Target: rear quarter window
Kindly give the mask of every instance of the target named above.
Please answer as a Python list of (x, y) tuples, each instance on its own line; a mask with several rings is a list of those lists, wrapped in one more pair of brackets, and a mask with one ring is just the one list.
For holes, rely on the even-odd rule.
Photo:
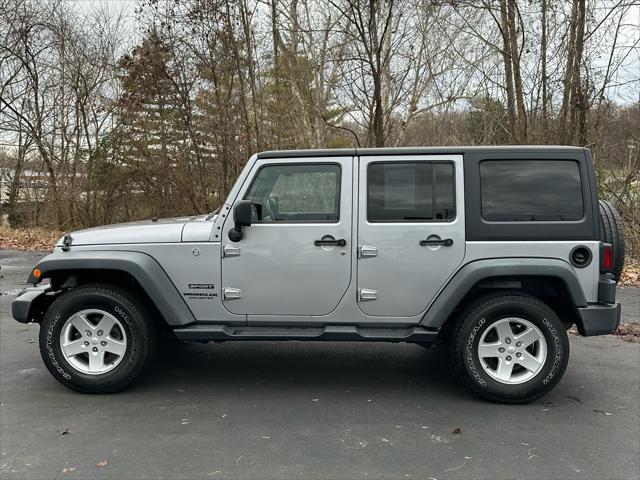
[(485, 220), (495, 222), (578, 221), (584, 218), (583, 190), (579, 163), (571, 160), (484, 160), (480, 165), (481, 214)]

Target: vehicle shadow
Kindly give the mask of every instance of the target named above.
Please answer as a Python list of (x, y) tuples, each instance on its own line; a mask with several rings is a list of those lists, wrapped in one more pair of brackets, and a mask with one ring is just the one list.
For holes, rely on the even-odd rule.
[(427, 350), (417, 345), (366, 342), (250, 342), (200, 343), (164, 343), (159, 347), (156, 360), (143, 380), (137, 383), (137, 388), (149, 389), (168, 388), (210, 389), (216, 392), (259, 385), (292, 390), (309, 387), (331, 391), (383, 389), (408, 386), (421, 392), (437, 390), (440, 396), (459, 395), (462, 388), (451, 367), (446, 349), (439, 347)]

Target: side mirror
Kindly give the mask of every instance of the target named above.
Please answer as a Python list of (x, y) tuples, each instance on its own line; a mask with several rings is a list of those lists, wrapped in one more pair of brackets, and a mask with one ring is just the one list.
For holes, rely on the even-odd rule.
[(229, 239), (234, 242), (240, 241), (243, 237), (242, 228), (245, 227), (251, 226), (252, 222), (252, 213), (254, 208), (256, 209), (257, 217), (260, 221), (262, 218), (262, 205), (258, 203), (254, 203), (248, 200), (244, 200), (237, 202), (234, 208), (234, 228), (229, 231)]

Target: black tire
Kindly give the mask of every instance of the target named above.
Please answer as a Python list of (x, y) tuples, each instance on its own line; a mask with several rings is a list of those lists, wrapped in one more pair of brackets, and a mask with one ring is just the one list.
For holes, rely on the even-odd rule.
[[(469, 307), (453, 330), (450, 349), (454, 367), (464, 384), (481, 397), (492, 402), (501, 403), (525, 403), (530, 402), (549, 392), (560, 380), (567, 366), (569, 355), (569, 343), (566, 331), (555, 312), (544, 303), (534, 297), (514, 293), (481, 297)], [(526, 382), (517, 384), (505, 384), (494, 379), (482, 368), (478, 353), (478, 347), (482, 334), (496, 322), (507, 317), (517, 317), (527, 320), (537, 327), (544, 337), (547, 347), (546, 359), (538, 373)]]
[[(47, 368), (60, 383), (74, 390), (85, 393), (112, 393), (124, 388), (136, 379), (152, 362), (156, 346), (156, 331), (145, 310), (137, 299), (119, 287), (110, 285), (87, 285), (68, 291), (55, 300), (46, 312), (41, 324), (39, 339), (41, 355)], [(127, 346), (121, 361), (110, 371), (100, 374), (90, 374), (84, 373), (72, 366), (62, 353), (59, 339), (64, 323), (77, 312), (89, 308), (95, 308), (108, 312), (120, 322), (127, 336)]]
[(613, 266), (612, 273), (618, 282), (623, 269), (625, 253), (624, 230), (624, 226), (617, 210), (610, 201), (600, 200), (599, 205), (600, 220), (599, 224), (600, 230), (600, 240), (604, 243), (612, 244), (613, 262)]

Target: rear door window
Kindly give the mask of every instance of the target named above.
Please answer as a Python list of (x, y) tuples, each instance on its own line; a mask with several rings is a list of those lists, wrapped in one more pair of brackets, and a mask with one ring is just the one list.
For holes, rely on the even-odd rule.
[(584, 208), (579, 163), (569, 160), (487, 160), (480, 163), (481, 197), (482, 216), (485, 220), (498, 222), (577, 221), (584, 217)]
[(453, 163), (437, 162), (377, 162), (369, 165), (367, 175), (367, 221), (372, 222), (436, 222), (451, 221), (456, 217), (454, 194), (454, 167)]

